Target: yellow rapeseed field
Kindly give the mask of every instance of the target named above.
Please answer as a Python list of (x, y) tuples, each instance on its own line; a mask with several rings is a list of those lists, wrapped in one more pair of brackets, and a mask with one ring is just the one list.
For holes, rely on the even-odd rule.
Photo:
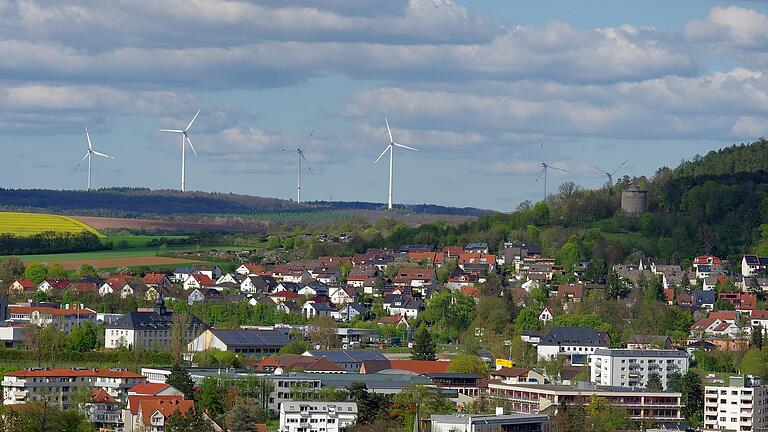
[(48, 231), (78, 233), (86, 231), (102, 236), (99, 232), (90, 226), (70, 217), (58, 215), (14, 212), (0, 212), (0, 234), (5, 233), (13, 234), (19, 236), (28, 236)]

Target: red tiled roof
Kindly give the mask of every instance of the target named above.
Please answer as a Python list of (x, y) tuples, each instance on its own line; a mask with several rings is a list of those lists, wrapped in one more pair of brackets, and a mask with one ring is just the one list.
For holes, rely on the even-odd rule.
[(460, 254), (458, 259), (458, 263), (462, 264), (473, 263), (478, 264), (482, 264), (495, 265), (496, 261), (496, 256), (492, 254), (487, 254), (472, 252), (468, 253), (464, 253)]
[(393, 369), (405, 370), (419, 374), (436, 373), (447, 373), (450, 362), (444, 361), (434, 361), (412, 360), (390, 360), (390, 367)]
[(203, 274), (192, 274), (191, 277), (193, 277), (200, 285), (205, 286), (210, 286), (214, 285), (214, 281), (207, 275)]
[(402, 320), (402, 317), (399, 315), (395, 315), (393, 316), (386, 316), (379, 318), (378, 323), (383, 324), (390, 324), (395, 325), (399, 324)]
[(143, 401), (152, 399), (157, 400), (163, 400), (167, 401), (176, 400), (184, 400), (184, 397), (179, 395), (169, 396), (159, 396), (137, 395), (129, 395), (128, 400), (127, 407), (133, 415), (137, 415), (141, 402)]
[(70, 287), (79, 293), (94, 292), (98, 292), (99, 287), (96, 284), (87, 282), (73, 282)]
[(38, 311), (40, 314), (47, 315), (90, 315), (97, 313), (91, 309), (86, 308), (80, 309), (62, 309), (50, 307), (40, 307), (24, 306), (8, 305), (9, 314), (10, 313), (25, 315), (30, 314), (34, 311)]
[(194, 401), (190, 400), (181, 400), (175, 399), (167, 400), (151, 398), (139, 401), (140, 409), (142, 415), (142, 419), (145, 425), (151, 425), (151, 418), (158, 410), (166, 419), (174, 413), (178, 411), (183, 413), (194, 410)]
[(760, 320), (768, 320), (768, 310), (755, 310), (751, 311), (751, 319)]
[(299, 294), (288, 291), (280, 291), (275, 293), (267, 295), (270, 297), (279, 298), (298, 298), (302, 296)]
[(128, 392), (137, 395), (141, 395), (154, 396), (172, 386), (164, 383), (151, 383), (147, 382), (145, 383), (139, 384), (129, 389)]
[(502, 367), (501, 369), (494, 371), (490, 373), (491, 376), (514, 377), (520, 377), (527, 376), (531, 369), (515, 367)]
[(675, 292), (674, 288), (666, 288), (668, 289), (664, 289), (664, 296), (666, 301), (671, 302), (669, 301), (674, 301), (675, 297)]
[(571, 297), (580, 299), (583, 298), (583, 291), (584, 287), (581, 285), (575, 284), (573, 285), (559, 285), (557, 292), (557, 298), (562, 298)]
[(433, 252), (408, 252), (410, 262), (421, 262), (431, 264), (435, 263), (437, 254)]
[(41, 369), (24, 369), (13, 372), (6, 373), (5, 376), (24, 377), (89, 377), (112, 378), (144, 378), (143, 375), (133, 372), (124, 370), (108, 369), (104, 368), (98, 369), (77, 369), (55, 368), (43, 368)]
[(93, 403), (116, 403), (116, 400), (110, 395), (102, 388), (96, 389), (91, 391), (92, 400)]
[(735, 311), (713, 311), (709, 314), (708, 318), (713, 318), (725, 320), (729, 320), (733, 321), (737, 319), (737, 315)]
[(435, 271), (432, 269), (408, 268), (401, 268), (396, 275), (396, 279), (421, 280), (431, 280), (435, 278)]
[(479, 298), (480, 296), (480, 292), (479, 288), (473, 285), (471, 286), (461, 286), (460, 290), (463, 295)]
[(147, 284), (158, 284), (162, 282), (165, 277), (166, 279), (166, 275), (162, 273), (147, 273), (142, 280), (142, 283)]
[(62, 289), (66, 288), (70, 285), (70, 281), (66, 280), (67, 279), (63, 279), (61, 280), (48, 280), (44, 281), (46, 282), (54, 289)]
[(708, 256), (704, 255), (706, 256), (699, 256), (694, 259), (693, 262), (694, 265), (701, 264), (709, 264), (709, 260), (711, 257), (712, 263), (713, 264), (721, 264), (721, 259), (715, 256)]
[(25, 289), (35, 289), (37, 288), (37, 284), (36, 284), (32, 281), (28, 279), (17, 279), (15, 282), (19, 284)]

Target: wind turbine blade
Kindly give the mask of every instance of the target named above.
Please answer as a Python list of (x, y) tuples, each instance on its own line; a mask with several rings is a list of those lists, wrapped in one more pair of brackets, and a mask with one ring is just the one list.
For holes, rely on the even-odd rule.
[(414, 151), (419, 151), (418, 149), (404, 145), (397, 143), (393, 143), (393, 145), (399, 147), (407, 149)]
[(201, 111), (199, 109), (193, 118), (189, 123), (185, 129), (184, 128), (184, 132), (188, 131), (198, 116)]
[(301, 150), (298, 151), (298, 152), (300, 156), (305, 163), (308, 171), (311, 172), (311, 168), (307, 160), (304, 155), (303, 151)]
[(92, 151), (92, 153), (98, 156), (99, 156), (111, 159), (115, 159), (113, 156), (106, 154), (95, 151)]
[(196, 158), (198, 155), (195, 150), (195, 149), (192, 144), (191, 141), (188, 136), (185, 136), (186, 140), (186, 141), (189, 145), (193, 152)]
[(87, 139), (89, 149), (92, 149), (92, 145), (89, 134), (87, 127), (88, 126), (84, 127)]
[(393, 137), (391, 132), (390, 127), (388, 123), (388, 120), (386, 116), (384, 116), (388, 134), (389, 135), (390, 143), (392, 143), (394, 142)]
[(75, 167), (76, 170), (82, 163), (83, 162), (87, 159), (90, 153), (91, 152), (86, 152), (85, 156), (79, 161)]
[(533, 183), (535, 186), (544, 173), (544, 171), (547, 169), (545, 168), (541, 170), (541, 171)]
[(387, 151), (391, 149), (391, 145), (392, 144), (388, 145), (378, 158), (376, 159), (374, 163), (376, 163), (385, 155)]
[(179, 133), (183, 133), (185, 131), (179, 130), (161, 129), (160, 130), (160, 131), (165, 132)]
[(605, 174), (607, 174), (607, 172), (598, 167), (594, 165), (590, 164), (590, 166), (596, 170), (597, 170), (602, 173)]
[(553, 169), (564, 172), (571, 173), (568, 170), (555, 167), (548, 165), (548, 168)]
[(628, 163), (629, 160), (627, 159), (617, 168), (611, 173), (611, 177), (612, 176), (618, 172), (624, 165)]

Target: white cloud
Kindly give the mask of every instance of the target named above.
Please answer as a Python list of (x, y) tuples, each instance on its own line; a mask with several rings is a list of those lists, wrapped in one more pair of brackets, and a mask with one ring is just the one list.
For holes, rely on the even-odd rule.
[(720, 7), (714, 7), (704, 19), (688, 23), (684, 29), (684, 33), (687, 39), (694, 42), (705, 42), (721, 44), (737, 48), (750, 49), (756, 49), (765, 48), (768, 41), (768, 33), (766, 29), (768, 25), (768, 17), (754, 10), (735, 6), (726, 8)]

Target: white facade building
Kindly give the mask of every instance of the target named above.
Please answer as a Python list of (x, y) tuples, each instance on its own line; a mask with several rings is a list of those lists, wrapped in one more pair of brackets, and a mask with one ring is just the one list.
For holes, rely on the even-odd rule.
[(731, 378), (728, 386), (706, 386), (704, 398), (704, 431), (718, 431), (722, 430), (739, 431), (764, 431), (768, 426), (768, 386), (760, 384), (759, 379), (738, 376)]
[(282, 402), (280, 409), (280, 415), (279, 432), (338, 432), (353, 425), (356, 421), (358, 409), (355, 402), (291, 401)]
[(683, 375), (688, 371), (689, 363), (689, 354), (683, 351), (671, 350), (645, 350), (597, 348), (589, 358), (591, 374), (591, 382), (598, 385), (609, 386), (634, 387), (647, 387), (649, 375), (656, 373), (659, 377), (663, 388), (666, 389), (669, 377), (675, 373)]

